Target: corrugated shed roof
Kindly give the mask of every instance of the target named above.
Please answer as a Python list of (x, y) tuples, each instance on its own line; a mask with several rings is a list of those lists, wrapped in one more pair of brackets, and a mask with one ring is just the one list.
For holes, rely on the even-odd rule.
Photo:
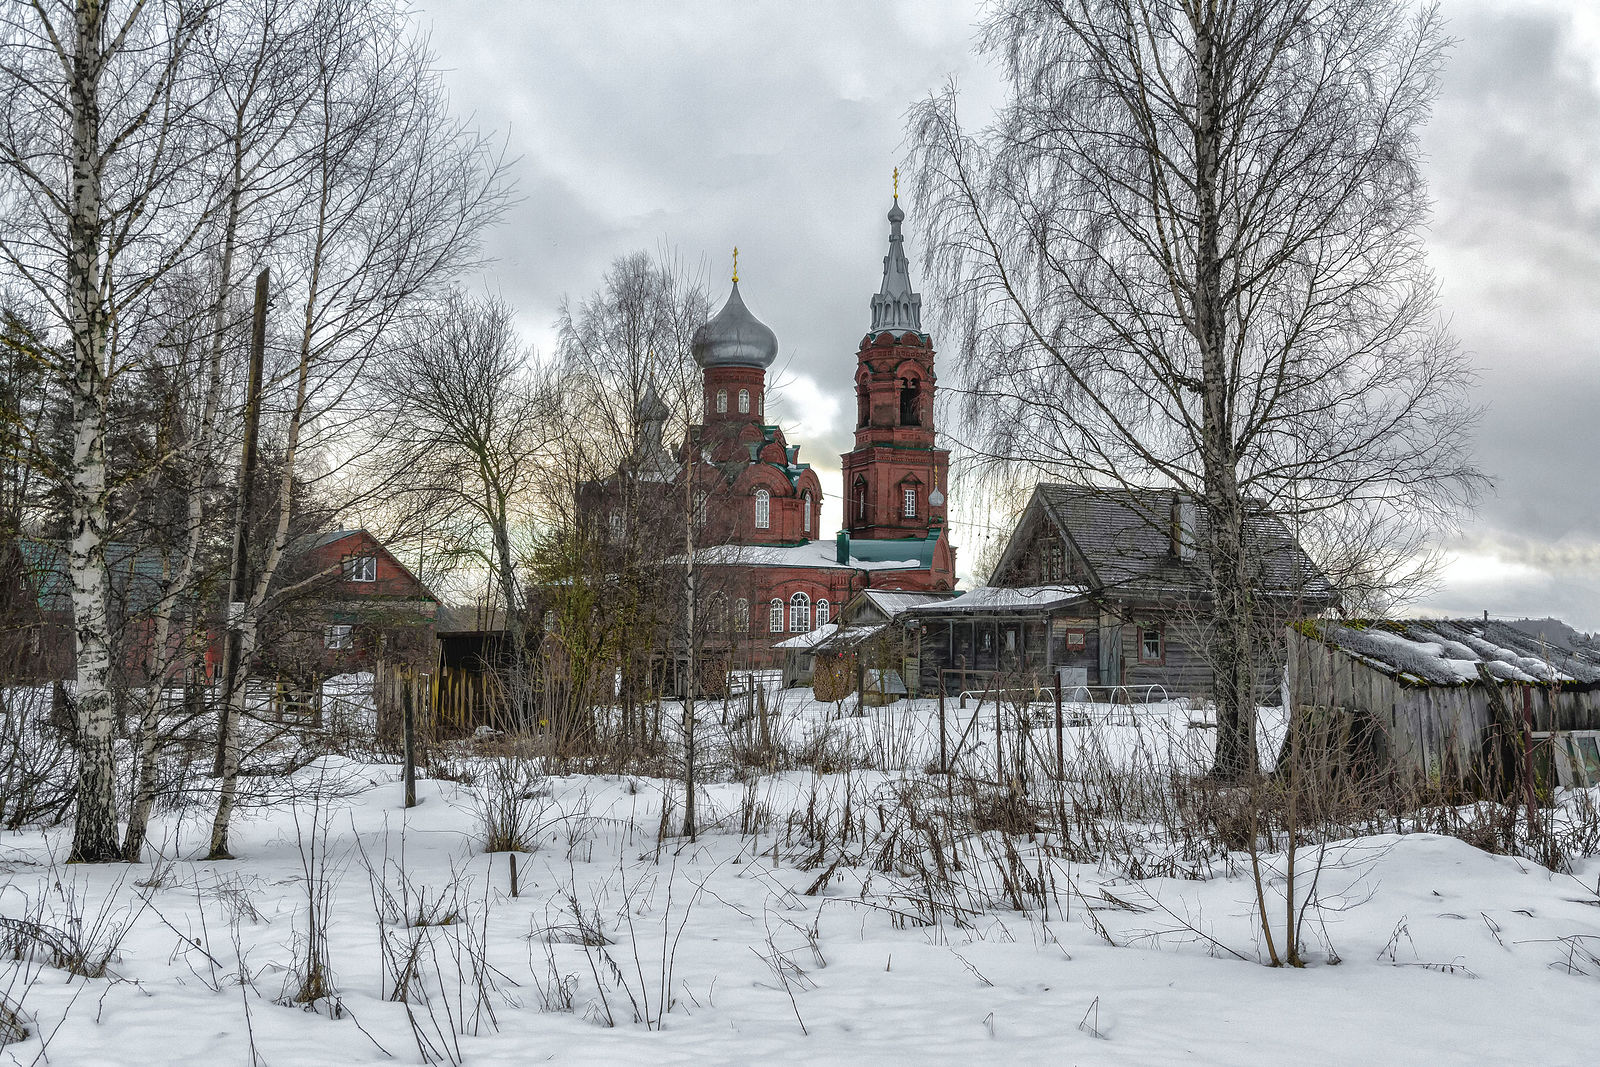
[(1089, 592), (1088, 587), (1077, 585), (1047, 585), (1043, 586), (1013, 587), (982, 586), (945, 600), (906, 609), (906, 614), (917, 615), (974, 614), (1016, 614), (1047, 610), (1083, 599)]
[(952, 599), (958, 594), (938, 592), (913, 592), (867, 589), (862, 591), (861, 595), (876, 606), (883, 614), (892, 619), (908, 609), (926, 604), (947, 601)]
[(1478, 667), (1482, 663), (1499, 682), (1590, 688), (1600, 686), (1600, 656), (1595, 650), (1564, 648), (1536, 638), (1520, 629), (1498, 621), (1413, 619), (1409, 620), (1351, 620), (1341, 623), (1311, 620), (1298, 624), (1299, 632), (1337, 648), (1373, 668), (1414, 686), (1459, 686), (1481, 683)]
[[(1188, 501), (1193, 510), (1195, 549), (1186, 560), (1173, 553), (1172, 513), (1175, 496), (1172, 490), (1109, 488), (1040, 483), (1035, 496), (1050, 517), (1071, 537), (1100, 586), (1126, 594), (1165, 597), (1186, 592), (1202, 594), (1207, 585), (1207, 556), (1203, 549), (1209, 513), (1204, 501)], [(1315, 602), (1331, 600), (1335, 594), (1323, 573), (1300, 547), (1287, 525), (1275, 515), (1258, 510), (1246, 519), (1245, 540), (1263, 591), (1304, 597)]]

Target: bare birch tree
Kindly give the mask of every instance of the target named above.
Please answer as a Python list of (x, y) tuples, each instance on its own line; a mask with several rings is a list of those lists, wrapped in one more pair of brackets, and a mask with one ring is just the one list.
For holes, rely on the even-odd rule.
[(0, 18), (0, 90), (7, 102), (0, 124), (0, 177), (5, 217), (0, 236), (0, 258), (13, 278), (33, 291), (67, 342), (69, 357), (53, 370), (71, 398), (70, 533), (68, 553), (74, 616), (79, 763), (73, 857), (87, 862), (119, 859), (113, 740), (112, 651), (105, 552), (110, 488), (106, 474), (106, 418), (108, 393), (127, 364), (118, 339), (135, 330), (141, 301), (162, 276), (192, 250), (215, 201), (202, 162), (205, 140), (196, 134), (196, 110), (206, 95), (194, 78), (194, 39), (213, 13), (214, 0), (148, 0), (126, 3), (69, 0), (8, 5)]
[(1418, 134), (1430, 111), (1445, 46), (1437, 11), (1372, 0), (1003, 0), (989, 10), (979, 41), (1009, 82), (1009, 97), (991, 125), (971, 134), (959, 124), (954, 87), (912, 112), (917, 197), (931, 233), (929, 259), (947, 292), (971, 447), (983, 458), (1098, 483), (1166, 483), (1204, 499), (1208, 521), (1198, 530), (1209, 573), (1210, 642), (1220, 726), (1214, 774), (1232, 780), (1256, 772), (1252, 565), (1246, 533), (1248, 510), (1265, 506), (1356, 530), (1364, 523), (1388, 536), (1386, 564), (1401, 565), (1480, 485), (1468, 455), (1470, 372), (1436, 317), (1436, 291), (1420, 239), (1429, 206), (1419, 169)]

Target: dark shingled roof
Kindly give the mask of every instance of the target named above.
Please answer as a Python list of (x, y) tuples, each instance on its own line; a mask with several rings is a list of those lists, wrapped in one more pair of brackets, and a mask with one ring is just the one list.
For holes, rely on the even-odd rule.
[[(1209, 513), (1204, 501), (1193, 501), (1195, 551), (1185, 560), (1172, 552), (1172, 512), (1176, 494), (1171, 490), (1108, 488), (1042, 483), (1036, 487), (1034, 499), (1076, 544), (1098, 587), (1127, 596), (1165, 597), (1204, 594), (1207, 587), (1207, 556), (1202, 547)], [(1297, 597), (1314, 602), (1331, 602), (1336, 594), (1324, 575), (1301, 548), (1286, 524), (1276, 516), (1258, 509), (1246, 518), (1246, 543), (1263, 592)]]

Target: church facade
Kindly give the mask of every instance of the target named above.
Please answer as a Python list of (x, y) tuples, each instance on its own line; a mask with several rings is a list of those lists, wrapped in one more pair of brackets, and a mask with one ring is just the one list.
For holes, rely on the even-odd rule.
[(694, 500), (697, 584), (702, 591), (711, 644), (749, 651), (748, 664), (767, 662), (772, 644), (835, 620), (846, 601), (865, 588), (939, 593), (955, 587), (955, 556), (947, 524), (948, 452), (937, 447), (934, 405), (936, 381), (933, 340), (921, 329), (921, 298), (912, 288), (902, 232), (903, 212), (896, 200), (888, 215), (890, 232), (881, 288), (871, 299), (871, 325), (857, 348), (855, 448), (842, 457), (845, 499), (836, 531), (824, 534), (824, 496), (819, 479), (780, 427), (766, 421), (766, 372), (778, 355), (778, 338), (746, 307), (736, 276), (724, 307), (694, 334), (693, 354), (703, 376), (702, 415), (677, 451), (675, 484)]

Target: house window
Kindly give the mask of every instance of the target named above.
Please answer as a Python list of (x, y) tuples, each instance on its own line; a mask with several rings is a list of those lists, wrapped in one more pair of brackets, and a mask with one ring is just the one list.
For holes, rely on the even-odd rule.
[(624, 522), (622, 514), (616, 511), (612, 511), (609, 515), (608, 523), (609, 527), (609, 533), (611, 541), (622, 541), (624, 534)]
[(343, 576), (345, 581), (362, 582), (374, 582), (376, 578), (376, 556), (346, 556), (343, 560)]
[(325, 627), (324, 638), (324, 647), (329, 650), (348, 650), (353, 648), (353, 626), (346, 624), (336, 624)]
[(742, 414), (748, 414), (750, 411), (750, 392), (746, 389), (740, 389), (738, 395), (738, 411)]
[(769, 603), (769, 631), (775, 633), (783, 632), (784, 627), (784, 608), (782, 600), (774, 597)]
[(1139, 629), (1139, 663), (1160, 664), (1164, 662), (1164, 631), (1159, 625), (1145, 625)]
[(1059, 540), (1053, 540), (1048, 545), (1047, 552), (1046, 579), (1050, 581), (1060, 580), (1065, 577), (1064, 554), (1064, 546)]
[(790, 599), (790, 624), (789, 628), (791, 632), (805, 632), (811, 630), (811, 607), (809, 598), (804, 592), (796, 592)]
[(715, 408), (718, 413), (726, 413), (728, 409), (727, 393), (726, 390), (720, 390), (716, 393)]
[(826, 599), (820, 599), (816, 605), (816, 623), (818, 627), (829, 624), (831, 617), (831, 607), (830, 602)]
[(1082, 628), (1068, 628), (1065, 633), (1065, 647), (1069, 650), (1085, 650), (1087, 631)]
[(809, 534), (812, 529), (812, 498), (810, 493), (807, 491), (802, 493), (803, 527), (803, 532)]
[(748, 600), (742, 598), (735, 601), (734, 618), (734, 627), (737, 632), (748, 632), (750, 625), (750, 606)]
[(757, 529), (768, 529), (770, 525), (770, 493), (764, 489), (758, 489), (754, 495), (755, 517), (755, 525)]
[(694, 521), (697, 526), (703, 526), (707, 523), (708, 508), (707, 504), (708, 494), (703, 491), (698, 491), (695, 495)]
[(915, 486), (908, 485), (903, 488), (903, 517), (908, 518), (915, 518), (917, 514), (917, 492)]
[(1584, 788), (1600, 784), (1600, 731), (1580, 730), (1552, 732), (1532, 732), (1535, 777), (1544, 787), (1559, 785), (1570, 788)]

